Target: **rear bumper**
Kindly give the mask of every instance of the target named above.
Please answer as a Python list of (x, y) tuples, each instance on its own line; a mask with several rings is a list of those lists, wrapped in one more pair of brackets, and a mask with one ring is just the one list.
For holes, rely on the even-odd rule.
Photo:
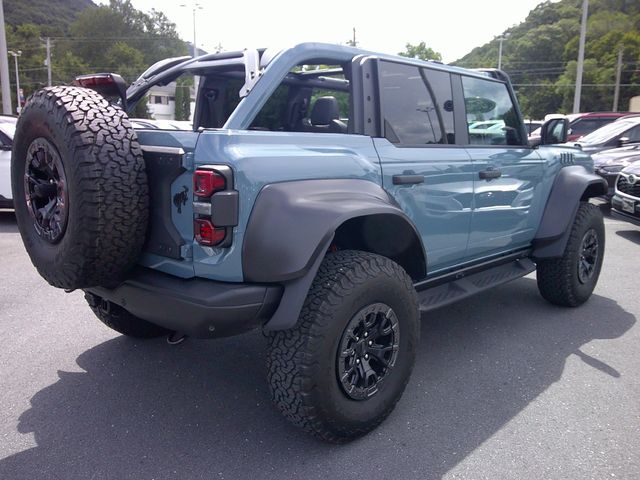
[(208, 338), (230, 336), (254, 329), (269, 319), (279, 304), (282, 293), (282, 287), (275, 285), (245, 284), (224, 283), (200, 278), (184, 279), (142, 267), (136, 267), (126, 281), (112, 289), (98, 287), (86, 289), (86, 291), (122, 307), (137, 317), (169, 329), (181, 332), (196, 338)]

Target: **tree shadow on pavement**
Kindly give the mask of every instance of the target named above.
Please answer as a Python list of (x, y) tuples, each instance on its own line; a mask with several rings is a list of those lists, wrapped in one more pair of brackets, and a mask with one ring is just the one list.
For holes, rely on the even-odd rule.
[(635, 323), (635, 318), (610, 299), (594, 295), (582, 309), (563, 309), (549, 305), (539, 297), (534, 279), (524, 278), (453, 306), (440, 309), (424, 317), (420, 349), (412, 379), (395, 412), (374, 432), (345, 446), (324, 445), (289, 425), (271, 405), (265, 381), (264, 353), (265, 341), (259, 333), (214, 341), (189, 340), (178, 346), (169, 346), (162, 340), (139, 342), (120, 337), (90, 348), (76, 360), (84, 372), (59, 372), (59, 380), (32, 396), (31, 407), (19, 417), (19, 433), (33, 433), (37, 446), (0, 460), (0, 479), (79, 479), (306, 478), (345, 478), (358, 471), (359, 478), (440, 478), (522, 411), (527, 405), (561, 377), (567, 357), (575, 354), (604, 375), (620, 376), (615, 366), (582, 353), (579, 347), (595, 339), (614, 339), (622, 335)]

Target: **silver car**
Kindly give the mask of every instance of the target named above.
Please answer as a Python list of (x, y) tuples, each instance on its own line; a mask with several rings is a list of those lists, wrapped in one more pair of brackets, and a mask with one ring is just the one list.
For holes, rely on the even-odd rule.
[(11, 151), (16, 125), (17, 117), (0, 115), (0, 208), (13, 208), (13, 204), (10, 175)]

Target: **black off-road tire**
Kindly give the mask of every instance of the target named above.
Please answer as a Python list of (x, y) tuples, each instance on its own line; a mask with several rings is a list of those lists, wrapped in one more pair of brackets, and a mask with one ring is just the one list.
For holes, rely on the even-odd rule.
[[(17, 222), (26, 250), (39, 273), (53, 286), (70, 289), (116, 284), (136, 261), (141, 252), (147, 230), (149, 194), (142, 151), (126, 114), (120, 107), (113, 105), (93, 90), (67, 86), (44, 88), (31, 96), (21, 114), (17, 124), (12, 157), (12, 184)], [(34, 146), (44, 148), (58, 158), (62, 166), (63, 181), (55, 184), (63, 186), (64, 194), (58, 189), (58, 198), (65, 197), (66, 220), (56, 241), (45, 238), (24, 194), (31, 188), (24, 174), (33, 166), (26, 166), (29, 149)]]
[[(307, 296), (297, 324), (293, 329), (268, 333), (268, 379), (273, 402), (291, 422), (323, 440), (336, 443), (352, 440), (373, 430), (389, 415), (402, 395), (414, 364), (420, 326), (417, 296), (411, 280), (405, 271), (397, 264), (385, 257), (360, 251), (341, 251), (327, 254)], [(345, 330), (365, 307), (381, 303), (392, 308), (398, 320), (399, 340), (395, 362), (376, 393), (366, 399), (353, 399), (346, 392), (338, 376), (339, 361), (338, 350), (344, 338)]]
[[(597, 283), (604, 257), (605, 241), (605, 230), (603, 216), (601, 210), (596, 206), (587, 202), (581, 202), (576, 214), (565, 250), (562, 257), (542, 260), (537, 261), (537, 285), (542, 296), (549, 302), (559, 306), (576, 307), (584, 303), (591, 295)], [(583, 252), (583, 241), (592, 231), (597, 241), (597, 248), (592, 250), (598, 253), (591, 275), (581, 280), (579, 273), (579, 266)]]
[(85, 293), (85, 299), (93, 312), (98, 318), (103, 323), (108, 327), (126, 336), (137, 338), (153, 338), (161, 336), (168, 335), (171, 331), (135, 316), (123, 308), (113, 303), (105, 303), (98, 297), (91, 294)]

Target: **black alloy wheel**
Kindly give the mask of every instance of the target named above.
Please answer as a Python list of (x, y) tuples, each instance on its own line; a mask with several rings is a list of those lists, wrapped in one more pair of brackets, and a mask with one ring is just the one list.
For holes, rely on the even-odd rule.
[(580, 259), (578, 266), (578, 278), (581, 284), (586, 284), (592, 278), (595, 272), (599, 254), (598, 255), (599, 246), (598, 237), (596, 231), (592, 228), (587, 231), (583, 237), (581, 246)]
[(24, 180), (24, 192), (27, 208), (34, 222), (34, 228), (39, 236), (50, 243), (54, 244), (60, 241), (66, 230), (69, 209), (68, 201), (67, 181), (59, 152), (50, 142), (40, 136), (32, 142), (27, 150)]
[(337, 358), (337, 371), (339, 380), (343, 389), (347, 396), (355, 400), (364, 400), (376, 394), (395, 364), (400, 342), (399, 321), (393, 309), (384, 303), (375, 303), (360, 310), (351, 320), (344, 331)]

